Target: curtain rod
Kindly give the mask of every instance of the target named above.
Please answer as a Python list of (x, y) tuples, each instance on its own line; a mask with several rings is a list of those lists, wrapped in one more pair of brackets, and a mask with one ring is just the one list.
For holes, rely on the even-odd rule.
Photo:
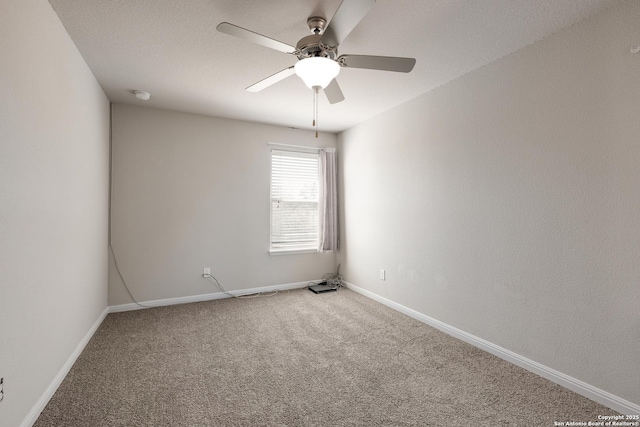
[(273, 145), (286, 147), (299, 148), (318, 151), (322, 150), (322, 148), (316, 147), (312, 147), (297, 145), (287, 144), (271, 142), (266, 143), (269, 145)]

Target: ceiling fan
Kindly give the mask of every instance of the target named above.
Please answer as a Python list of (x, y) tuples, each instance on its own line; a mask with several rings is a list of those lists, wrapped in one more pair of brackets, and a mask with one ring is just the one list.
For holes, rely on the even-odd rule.
[(217, 31), (295, 56), (300, 60), (295, 65), (278, 72), (246, 88), (247, 91), (258, 92), (294, 74), (300, 76), (308, 87), (313, 89), (317, 93), (321, 87), (332, 105), (345, 99), (340, 87), (335, 79), (342, 67), (401, 72), (409, 73), (417, 61), (413, 58), (345, 54), (338, 56), (338, 48), (355, 27), (374, 6), (376, 0), (343, 0), (341, 4), (328, 25), (325, 18), (317, 16), (308, 17), (307, 23), (312, 34), (299, 40), (295, 47), (224, 21), (217, 26)]

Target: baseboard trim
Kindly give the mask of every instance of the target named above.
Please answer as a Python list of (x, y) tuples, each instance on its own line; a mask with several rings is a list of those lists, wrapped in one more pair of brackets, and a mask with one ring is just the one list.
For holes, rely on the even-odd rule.
[[(131, 303), (109, 306), (109, 313), (113, 313), (165, 306), (181, 304), (208, 301), (220, 299), (231, 298), (230, 296), (220, 292), (215, 293), (201, 294), (197, 295), (156, 300), (142, 301), (139, 302), (147, 307), (143, 307), (135, 303)], [(270, 292), (280, 290), (288, 290), (306, 287), (311, 282), (317, 282), (316, 281), (309, 281), (253, 288), (240, 290), (228, 291), (230, 293), (238, 296), (262, 292)]]
[(105, 318), (108, 313), (108, 308), (107, 306), (92, 325), (65, 363), (56, 375), (43, 394), (24, 420), (20, 427), (29, 427), (33, 426), (44, 409), (62, 382), (69, 372), (73, 365)]
[(346, 282), (347, 288), (363, 295), (448, 334), (538, 375), (612, 409), (626, 415), (635, 415), (640, 414), (640, 405), (631, 402), (553, 369), (499, 346), (414, 310), (353, 284)]

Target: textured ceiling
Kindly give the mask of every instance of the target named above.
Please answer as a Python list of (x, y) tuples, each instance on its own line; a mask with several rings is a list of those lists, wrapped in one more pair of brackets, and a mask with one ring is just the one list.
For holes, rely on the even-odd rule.
[[(302, 128), (312, 128), (312, 93), (297, 76), (292, 76), (258, 93), (246, 92), (244, 88), (295, 63), (295, 57), (241, 40), (216, 31), (217, 24), (226, 21), (292, 45), (309, 33), (306, 23), (308, 17), (318, 15), (331, 19), (342, 0), (50, 0), (51, 4), (97, 79), (111, 101)], [(321, 130), (337, 132), (358, 124), (382, 112), (545, 37), (614, 4), (618, 0), (378, 0), (374, 7), (340, 46), (339, 53), (415, 57), (418, 63), (410, 74), (343, 68), (337, 79), (347, 100), (331, 106), (324, 96), (320, 97), (319, 125)], [(138, 101), (132, 94), (133, 90), (145, 90), (153, 95), (149, 102)]]

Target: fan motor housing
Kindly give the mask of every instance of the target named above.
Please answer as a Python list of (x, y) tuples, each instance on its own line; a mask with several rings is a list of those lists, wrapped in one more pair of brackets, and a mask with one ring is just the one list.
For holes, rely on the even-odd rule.
[(304, 37), (298, 41), (296, 48), (298, 52), (297, 57), (301, 59), (312, 57), (324, 57), (335, 60), (337, 56), (337, 49), (324, 45), (321, 41), (321, 35), (315, 34)]

